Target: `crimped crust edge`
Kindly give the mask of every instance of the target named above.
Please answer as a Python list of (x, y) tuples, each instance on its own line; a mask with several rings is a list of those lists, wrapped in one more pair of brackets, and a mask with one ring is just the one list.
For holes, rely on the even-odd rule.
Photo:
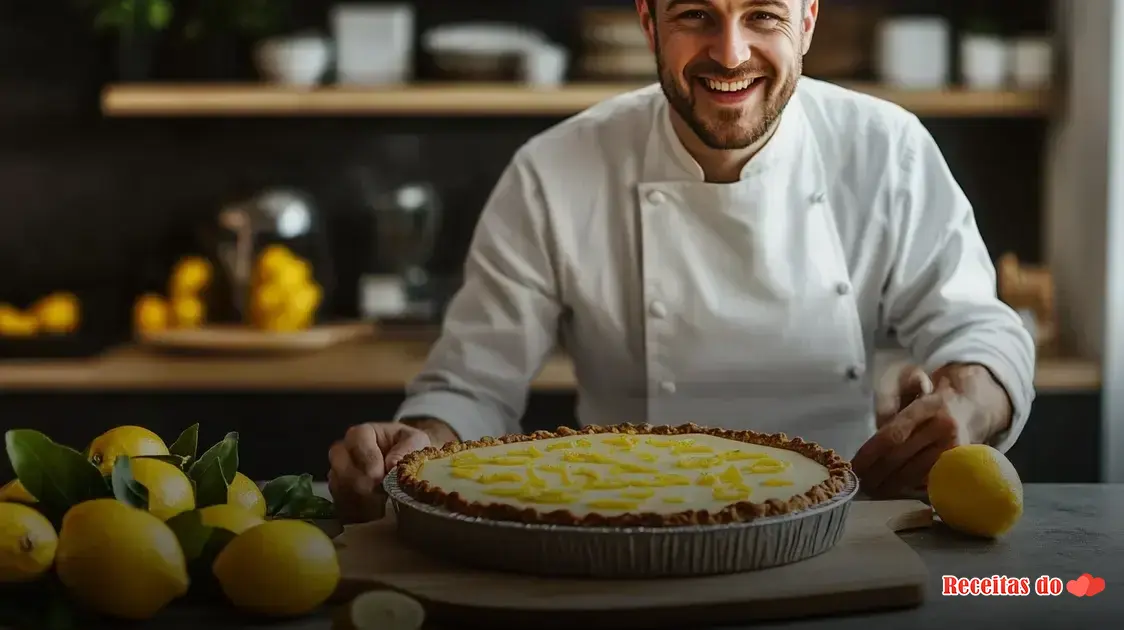
[[(443, 447), (428, 447), (408, 454), (397, 464), (398, 485), (404, 492), (418, 501), (462, 515), (500, 521), (571, 526), (610, 527), (664, 527), (739, 523), (804, 510), (833, 498), (846, 487), (851, 464), (833, 451), (799, 438), (789, 438), (783, 433), (769, 434), (752, 431), (702, 427), (694, 423), (672, 426), (635, 425), (627, 423), (609, 426), (588, 426), (578, 430), (561, 426), (555, 431), (538, 431), (528, 434), (510, 434), (498, 438), (486, 437), (479, 440), (446, 443)], [(533, 507), (521, 508), (512, 505), (465, 500), (458, 492), (449, 493), (416, 476), (426, 461), (445, 457), (476, 448), (559, 438), (608, 433), (636, 435), (670, 436), (689, 434), (703, 434), (751, 444), (793, 451), (826, 466), (829, 478), (804, 492), (785, 500), (770, 499), (763, 502), (743, 501), (734, 503), (719, 511), (689, 510), (672, 513), (627, 513), (609, 516), (593, 513), (579, 516), (566, 509), (543, 511)]]

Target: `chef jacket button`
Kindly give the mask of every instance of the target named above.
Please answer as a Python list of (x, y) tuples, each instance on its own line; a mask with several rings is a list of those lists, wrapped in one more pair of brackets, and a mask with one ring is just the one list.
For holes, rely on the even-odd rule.
[(674, 394), (676, 391), (676, 386), (674, 382), (669, 381), (665, 381), (660, 384), (661, 390), (665, 393), (670, 394)]
[(862, 369), (858, 366), (851, 366), (847, 369), (846, 374), (848, 380), (855, 381), (860, 379), (862, 375)]
[(825, 202), (827, 197), (825, 193), (821, 191), (816, 193), (812, 195), (812, 202), (815, 204), (821, 204)]
[(653, 204), (659, 205), (666, 201), (666, 195), (659, 191), (653, 191), (648, 194), (648, 200)]
[(836, 286), (836, 291), (840, 296), (844, 296), (849, 293), (851, 288), (849, 284), (845, 282), (839, 282)]
[(653, 317), (663, 319), (667, 314), (667, 310), (664, 304), (657, 300), (651, 302), (649, 309), (650, 313)]

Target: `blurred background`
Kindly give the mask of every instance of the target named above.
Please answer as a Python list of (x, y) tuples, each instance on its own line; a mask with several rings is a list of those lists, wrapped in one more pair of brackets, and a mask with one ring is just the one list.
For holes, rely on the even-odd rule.
[[(453, 290), (480, 210), (513, 152), (531, 136), (597, 102), (655, 81), (655, 67), (636, 20), (633, 0), (419, 0), (412, 2), (331, 2), (324, 0), (0, 0), (0, 266), (0, 414), (4, 428), (32, 427), (79, 446), (110, 426), (140, 423), (171, 439), (190, 423), (201, 422), (205, 443), (239, 430), (244, 472), (264, 479), (299, 469), (324, 479), (327, 447), (353, 423), (391, 418), (406, 383), (420, 368)], [(998, 266), (1000, 295), (1022, 313), (1039, 341), (1038, 400), (1028, 428), (1011, 456), (1026, 481), (1122, 481), (1111, 382), (1120, 379), (1111, 349), (1124, 298), (1120, 275), (1111, 273), (1116, 144), (1114, 33), (1124, 31), (1115, 0), (988, 0), (956, 1), (822, 0), (821, 18), (804, 73), (893, 100), (918, 114), (936, 138), (976, 210), (979, 226)], [(574, 383), (564, 356), (547, 364), (531, 392), (528, 429), (573, 423)], [(901, 358), (889, 334), (883, 363)]]

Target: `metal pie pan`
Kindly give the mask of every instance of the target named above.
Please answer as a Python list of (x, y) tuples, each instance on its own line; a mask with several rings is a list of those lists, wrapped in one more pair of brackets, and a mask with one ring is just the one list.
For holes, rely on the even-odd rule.
[(399, 486), (395, 469), (383, 481), (396, 514), (398, 535), (407, 544), (421, 552), (475, 568), (540, 576), (637, 579), (719, 575), (760, 570), (805, 560), (830, 550), (842, 537), (852, 501), (858, 490), (858, 478), (849, 471), (846, 487), (833, 499), (801, 511), (742, 523), (692, 526), (616, 528), (530, 524), (465, 516), (415, 500)]

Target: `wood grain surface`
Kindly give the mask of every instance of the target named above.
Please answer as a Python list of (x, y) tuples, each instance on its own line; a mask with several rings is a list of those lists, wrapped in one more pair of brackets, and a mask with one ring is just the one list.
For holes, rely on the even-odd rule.
[[(364, 391), (401, 391), (412, 378), (422, 370), (432, 342), (426, 339), (376, 338), (368, 340), (352, 340), (318, 352), (275, 356), (242, 356), (170, 355), (136, 346), (122, 346), (92, 359), (12, 360), (0, 361), (0, 388), (11, 390), (78, 390), (82, 391), (141, 390), (202, 391), (312, 391), (335, 392)], [(1045, 359), (1039, 362), (1035, 383), (1040, 392), (1090, 391), (1100, 388), (1101, 377), (1099, 366), (1089, 360)], [(532, 384), (532, 390), (543, 392), (571, 392), (577, 387), (572, 361), (561, 354), (550, 358)]]
[(918, 501), (854, 501), (842, 540), (832, 550), (801, 562), (765, 570), (731, 575), (681, 579), (639, 580), (599, 580), (544, 578), (467, 569), (406, 547), (396, 537), (393, 511), (380, 521), (350, 527), (336, 539), (343, 578), (338, 598), (345, 600), (367, 590), (389, 588), (409, 594), (426, 604), (428, 615), (441, 623), (450, 620), (491, 628), (565, 627), (570, 628), (662, 628), (703, 627), (771, 619), (784, 619), (917, 606), (924, 601), (930, 575), (918, 554), (894, 532), (932, 525), (932, 509)]

